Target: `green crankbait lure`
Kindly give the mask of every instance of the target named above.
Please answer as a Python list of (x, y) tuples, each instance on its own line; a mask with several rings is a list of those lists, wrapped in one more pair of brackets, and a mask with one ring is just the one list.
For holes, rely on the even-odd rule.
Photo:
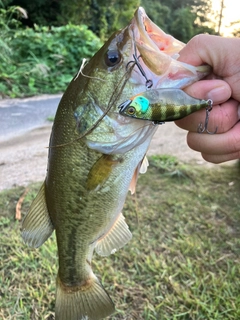
[(168, 121), (174, 121), (182, 118), (200, 109), (205, 108), (209, 111), (212, 109), (213, 100), (202, 100), (194, 98), (190, 96), (180, 89), (160, 88), (162, 89), (151, 89), (137, 95), (131, 98), (123, 103), (119, 106), (119, 114), (139, 119), (152, 121), (155, 123), (162, 123)]

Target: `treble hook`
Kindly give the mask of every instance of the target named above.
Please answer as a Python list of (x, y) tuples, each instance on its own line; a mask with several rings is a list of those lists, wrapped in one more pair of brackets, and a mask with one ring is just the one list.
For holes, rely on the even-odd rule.
[(214, 132), (210, 132), (208, 129), (208, 124), (210, 113), (212, 109), (213, 102), (210, 98), (207, 102), (208, 102), (208, 106), (206, 108), (206, 116), (204, 126), (204, 128), (201, 122), (198, 126), (197, 132), (200, 133), (207, 132), (207, 133), (212, 135), (216, 133), (218, 128), (217, 126)]
[(137, 57), (137, 50), (135, 40), (134, 33), (133, 31), (134, 47), (134, 52), (133, 56), (134, 60), (133, 61), (129, 61), (126, 67), (127, 70), (127, 68), (130, 63), (132, 63), (136, 64), (142, 75), (145, 79), (146, 81), (145, 85), (147, 89), (151, 88), (153, 84), (153, 81), (150, 79), (148, 79), (146, 74), (139, 62), (139, 57), (140, 59), (141, 55)]

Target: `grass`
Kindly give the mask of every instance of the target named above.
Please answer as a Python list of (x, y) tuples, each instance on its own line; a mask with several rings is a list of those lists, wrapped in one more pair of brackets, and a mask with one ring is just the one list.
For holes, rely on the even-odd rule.
[[(179, 163), (177, 159), (169, 156), (155, 156), (150, 158), (150, 167), (146, 174), (140, 176), (136, 196), (128, 196), (123, 212), (133, 234), (133, 239), (128, 245), (110, 257), (102, 258), (94, 255), (93, 268), (115, 303), (117, 311), (109, 320), (121, 319), (198, 320), (213, 320), (240, 319), (240, 203), (239, 199), (240, 178), (238, 165), (211, 169)], [(55, 279), (57, 271), (56, 245), (54, 235), (39, 249), (30, 249), (22, 243), (19, 233), (20, 223), (14, 219), (16, 202), (25, 188), (17, 188), (0, 193), (0, 208), (1, 212), (0, 227), (0, 319), (49, 319), (54, 319), (54, 309)], [(29, 185), (29, 191), (23, 203), (22, 214), (26, 213), (33, 198), (40, 184)]]
[(54, 121), (55, 116), (49, 116), (48, 118), (47, 116), (47, 121), (52, 122)]

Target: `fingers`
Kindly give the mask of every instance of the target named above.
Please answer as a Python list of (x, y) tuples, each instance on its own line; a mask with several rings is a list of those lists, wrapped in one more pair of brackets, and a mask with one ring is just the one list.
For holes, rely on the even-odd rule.
[(226, 38), (218, 36), (200, 34), (192, 38), (187, 44), (180, 52), (180, 56), (178, 60), (194, 65), (199, 66), (197, 65), (207, 64), (212, 65), (214, 73), (223, 77), (228, 76), (229, 74), (229, 65), (232, 66), (233, 53), (237, 55), (240, 53), (239, 43), (240, 43), (239, 39), (230, 38)]
[[(210, 114), (209, 124), (208, 131), (215, 131), (215, 128), (218, 127), (218, 133), (226, 132), (228, 130), (236, 124), (239, 118), (238, 113), (238, 102), (232, 99), (228, 100), (231, 95), (231, 89), (229, 85), (224, 81), (220, 80), (203, 80), (195, 83), (185, 89), (188, 94), (197, 98), (208, 99), (213, 100), (213, 109)], [(203, 124), (205, 120), (206, 114), (205, 108), (204, 109), (178, 121), (175, 123), (181, 128), (190, 131), (197, 132), (198, 125), (201, 123)]]
[[(214, 106), (210, 113), (208, 125), (208, 130), (213, 133), (217, 126), (217, 134), (223, 133), (227, 131), (233, 127), (239, 120), (238, 109), (238, 102), (232, 99), (222, 104)], [(204, 124), (206, 116), (206, 112), (205, 109), (194, 113), (182, 119), (175, 122), (180, 128), (196, 133), (200, 123)], [(212, 135), (211, 138), (212, 140)]]
[(217, 36), (209, 35), (205, 35), (201, 34), (196, 36), (192, 38), (180, 52), (180, 56), (177, 60), (193, 65), (198, 66), (204, 64), (209, 64), (213, 69), (213, 73), (219, 77), (227, 82), (230, 86), (232, 90), (232, 96), (235, 100), (240, 101), (240, 93), (239, 89), (240, 83), (240, 73), (239, 75), (240, 62), (239, 58), (240, 54), (240, 38), (226, 38)]
[(191, 96), (201, 99), (209, 99), (213, 100), (213, 105), (219, 104), (228, 100), (231, 96), (231, 89), (229, 85), (225, 81), (219, 80), (215, 79), (217, 80), (203, 80), (199, 81), (184, 89), (185, 92)]
[(235, 159), (239, 158), (240, 152), (240, 122), (238, 122), (233, 128), (226, 132), (209, 136), (208, 134), (200, 134), (193, 132), (189, 132), (187, 138), (187, 142), (190, 148), (196, 151), (200, 151), (202, 154), (205, 160), (217, 163), (224, 161)]
[(228, 154), (216, 155), (202, 154), (203, 159), (207, 161), (215, 164), (219, 164), (224, 162), (232, 160), (236, 160), (240, 158), (240, 151), (237, 152)]
[[(197, 66), (207, 64), (213, 68), (212, 80), (205, 80), (199, 81), (185, 89), (188, 94), (194, 97), (202, 99), (211, 99), (213, 102), (213, 108), (210, 114), (208, 125), (208, 131), (213, 132), (217, 126), (218, 128), (217, 134), (211, 135), (197, 133), (197, 129), (200, 123), (205, 124), (206, 114), (206, 110), (199, 111), (183, 119), (176, 122), (178, 126), (189, 131), (187, 138), (188, 145), (194, 150), (201, 152), (204, 159), (213, 163), (217, 163), (240, 158), (240, 124), (239, 120), (240, 98), (240, 93), (239, 89), (240, 83), (240, 73), (239, 75), (240, 62), (239, 58), (240, 54), (240, 39), (235, 38), (223, 38), (218, 36), (202, 35), (198, 35), (191, 39), (185, 47), (181, 50), (179, 60)], [(216, 79), (220, 77), (222, 80)]]

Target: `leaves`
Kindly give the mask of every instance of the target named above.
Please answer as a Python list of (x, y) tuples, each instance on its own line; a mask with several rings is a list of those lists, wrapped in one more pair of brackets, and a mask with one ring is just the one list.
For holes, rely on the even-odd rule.
[[(27, 96), (39, 93), (55, 93), (65, 90), (67, 85), (79, 68), (82, 59), (91, 57), (101, 46), (100, 40), (84, 25), (77, 26), (69, 24), (65, 26), (48, 28), (35, 25), (35, 29), (28, 28), (26, 29), (9, 29), (4, 31), (4, 36), (1, 40), (0, 44), (3, 49), (0, 54), (0, 83), (0, 95), (13, 97), (20, 96)], [(5, 19), (0, 13), (0, 21)]]

